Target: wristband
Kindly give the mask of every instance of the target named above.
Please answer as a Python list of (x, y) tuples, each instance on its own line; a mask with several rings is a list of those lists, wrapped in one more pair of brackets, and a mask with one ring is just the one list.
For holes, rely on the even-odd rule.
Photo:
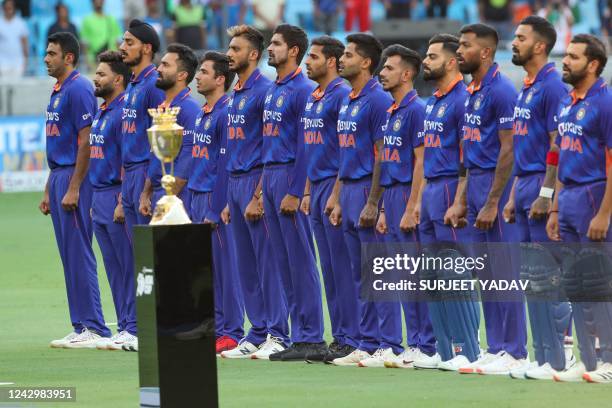
[(384, 213), (385, 212), (384, 208), (382, 208), (378, 211), (381, 213)]
[(253, 197), (256, 199), (260, 199), (263, 193), (262, 191), (258, 193), (256, 193), (258, 192), (254, 193)]
[(556, 166), (558, 165), (559, 157), (559, 153), (555, 151), (550, 151), (547, 153), (546, 160), (546, 164), (549, 165)]
[(464, 167), (463, 163), (459, 163), (459, 169), (458, 173), (459, 177), (465, 177), (467, 173), (467, 169)]
[(554, 193), (554, 189), (553, 188), (545, 187), (541, 187), (539, 194), (540, 197), (551, 199), (552, 198)]
[(306, 193), (308, 194), (303, 194), (303, 197), (307, 197), (310, 196), (310, 193)]

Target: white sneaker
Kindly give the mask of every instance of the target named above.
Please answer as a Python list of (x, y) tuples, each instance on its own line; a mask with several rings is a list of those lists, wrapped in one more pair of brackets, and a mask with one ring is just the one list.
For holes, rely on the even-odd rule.
[(283, 344), (282, 339), (269, 335), (266, 342), (262, 344), (256, 352), (250, 355), (250, 359), (256, 359), (269, 360), (269, 355), (285, 350), (286, 348)]
[(508, 353), (504, 352), (500, 357), (489, 363), (481, 366), (476, 369), (477, 373), (483, 375), (509, 375), (510, 371), (521, 368), (528, 363), (528, 359), (517, 359)]
[(96, 343), (103, 337), (96, 333), (84, 328), (82, 332), (75, 337), (64, 345), (64, 348), (74, 349), (85, 348), (96, 348)]
[(64, 348), (66, 344), (78, 336), (78, 333), (77, 333), (73, 331), (68, 334), (64, 337), (60, 339), (52, 340), (50, 343), (50, 347), (53, 348)]
[(558, 382), (579, 382), (583, 381), (583, 375), (587, 372), (583, 362), (579, 362), (568, 369), (561, 372), (557, 372), (557, 373), (553, 375), (553, 379)]
[(254, 353), (258, 351), (258, 347), (251, 343), (243, 339), (234, 349), (224, 351), (220, 353), (221, 358), (236, 359), (242, 359), (249, 358)]
[(358, 366), (359, 362), (366, 359), (370, 357), (371, 355), (365, 351), (356, 349), (348, 355), (344, 357), (335, 359), (332, 362), (333, 365), (340, 366)]
[(386, 348), (384, 349), (379, 349), (375, 351), (372, 355), (360, 361), (358, 364), (359, 367), (364, 367), (381, 368), (385, 366), (384, 363), (388, 360), (394, 359), (397, 357), (391, 348)]
[(413, 368), (413, 363), (416, 357), (420, 355), (420, 349), (413, 347), (407, 347), (403, 352), (398, 355), (394, 357), (384, 361), (384, 366), (388, 368)]
[(608, 362), (604, 363), (594, 371), (588, 372), (583, 373), (583, 379), (590, 383), (594, 383), (611, 384), (612, 382), (612, 363)]
[(509, 374), (511, 378), (516, 379), (526, 379), (525, 375), (526, 371), (539, 367), (537, 361), (531, 361), (524, 365), (524, 366), (511, 370)]
[(480, 367), (490, 363), (499, 358), (500, 358), (504, 351), (501, 351), (496, 354), (485, 352), (481, 354), (480, 358), (473, 362), (464, 366), (459, 368), (458, 372), (462, 374), (473, 374), (477, 372), (476, 370)]
[(553, 380), (554, 375), (557, 374), (557, 371), (553, 369), (551, 365), (548, 362), (544, 364), (535, 368), (531, 368), (524, 373), (526, 379), (545, 380)]
[(121, 346), (121, 349), (125, 351), (138, 352), (139, 348), (138, 347), (138, 339), (136, 336), (132, 336), (128, 339), (125, 339), (125, 340)]
[(437, 353), (429, 357), (426, 353), (419, 352), (419, 356), (416, 357), (413, 363), (414, 368), (423, 369), (436, 369), (441, 361), (441, 356)]
[(453, 358), (449, 360), (440, 362), (437, 367), (439, 370), (446, 371), (458, 371), (460, 368), (470, 364), (469, 360), (466, 356), (462, 355), (458, 355)]
[(96, 348), (100, 350), (122, 350), (122, 345), (132, 343), (136, 340), (136, 336), (131, 335), (128, 331), (123, 331), (116, 334), (110, 338), (103, 338), (97, 343)]

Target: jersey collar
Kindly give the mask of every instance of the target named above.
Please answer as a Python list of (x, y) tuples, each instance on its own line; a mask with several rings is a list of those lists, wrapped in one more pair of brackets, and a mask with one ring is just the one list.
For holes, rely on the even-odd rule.
[(56, 82), (56, 83), (53, 88), (54, 92), (59, 92), (64, 85), (79, 77), (81, 75), (80, 74), (75, 68), (68, 76), (64, 81), (63, 83)]
[(164, 101), (158, 106), (162, 108), (173, 107), (177, 105), (185, 99), (191, 94), (191, 89), (188, 87), (186, 87), (178, 93), (173, 99), (169, 105), (170, 106), (166, 106), (166, 102)]
[(125, 92), (123, 92), (116, 97), (108, 104), (104, 101), (100, 106), (100, 110), (103, 111), (107, 110), (109, 111), (113, 109), (120, 103), (124, 101), (125, 97)]
[(458, 83), (463, 81), (464, 77), (461, 73), (458, 73), (457, 75), (451, 82), (447, 87), (447, 88), (443, 91), (439, 89), (434, 92), (434, 96), (439, 99), (451, 92)]
[(328, 93), (344, 82), (343, 78), (339, 77), (337, 77), (328, 84), (324, 91), (321, 90), (320, 86), (316, 88), (312, 95), (313, 98), (318, 101), (322, 98)]
[(202, 110), (205, 114), (208, 114), (212, 112), (219, 106), (226, 104), (228, 100), (229, 99), (227, 95), (223, 95), (212, 107), (207, 104), (203, 105)]
[(256, 68), (251, 74), (248, 79), (244, 82), (244, 84), (239, 81), (241, 80), (238, 80), (238, 81), (234, 87), (234, 91), (239, 91), (243, 90), (250, 89), (253, 85), (262, 75), (262, 73)]
[(578, 102), (594, 95), (607, 86), (605, 81), (600, 77), (589, 89), (586, 93), (582, 95), (578, 95), (574, 88), (570, 93), (572, 100), (572, 105), (574, 105)]
[(535, 78), (531, 79), (526, 76), (523, 81), (524, 85), (525, 90), (526, 89), (530, 87), (537, 82), (538, 82), (542, 80), (549, 74), (555, 70), (555, 65), (552, 61), (542, 67), (536, 75)]
[(497, 63), (493, 63), (482, 80), (478, 85), (473, 81), (469, 84), (467, 89), (470, 94), (472, 94), (480, 90), (483, 86), (487, 86), (499, 73), (499, 67)]
[(140, 82), (145, 78), (149, 76), (152, 72), (156, 70), (156, 66), (152, 64), (151, 64), (142, 71), (141, 72), (136, 78), (133, 73), (130, 79), (131, 84), (132, 83), (136, 83)]
[(387, 111), (387, 112), (392, 114), (394, 111), (400, 108), (404, 108), (411, 104), (417, 97), (418, 96), (417, 91), (413, 89), (405, 95), (399, 105), (398, 105), (394, 102), (391, 106)]
[(301, 67), (298, 67), (295, 71), (291, 73), (284, 77), (285, 78), (279, 79), (277, 77), (276, 84), (282, 85), (288, 82), (297, 76), (301, 73)]
[(352, 100), (356, 99), (368, 94), (379, 84), (376, 78), (372, 77), (358, 94), (355, 94), (354, 90), (353, 89), (349, 95), (349, 98)]

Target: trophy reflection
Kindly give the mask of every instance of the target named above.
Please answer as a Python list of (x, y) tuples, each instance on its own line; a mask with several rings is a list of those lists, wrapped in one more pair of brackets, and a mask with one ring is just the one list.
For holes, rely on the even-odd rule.
[[(174, 171), (174, 160), (178, 154), (181, 148), (183, 137), (183, 128), (175, 122), (181, 107), (166, 108), (147, 109), (153, 121), (153, 125), (147, 130), (150, 145), (155, 156), (160, 160), (162, 172), (161, 184), (167, 194), (157, 201), (150, 225), (167, 225), (190, 224), (191, 222), (181, 199), (174, 194), (176, 180), (173, 175)], [(169, 172), (165, 171), (168, 164), (171, 166)]]

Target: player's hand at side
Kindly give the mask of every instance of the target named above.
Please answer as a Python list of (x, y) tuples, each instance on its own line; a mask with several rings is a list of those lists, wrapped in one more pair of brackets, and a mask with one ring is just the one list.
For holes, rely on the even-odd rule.
[(454, 228), (463, 228), (467, 225), (467, 221), (466, 217), (467, 213), (467, 207), (464, 205), (455, 203), (450, 207), (448, 208), (445, 214), (444, 219), (444, 224), (450, 225)]
[(300, 211), (306, 215), (309, 215), (310, 213), (310, 197), (309, 195), (305, 195), (302, 199), (300, 205)]
[(292, 215), (296, 214), (298, 210), (300, 205), (300, 201), (299, 197), (294, 196), (290, 194), (286, 194), (281, 202), (280, 206), (280, 210), (281, 214), (288, 215)]
[(46, 190), (41, 201), (39, 205), (39, 209), (43, 215), (49, 215), (50, 213), (50, 203), (49, 194)]
[(123, 207), (121, 202), (119, 202), (116, 207), (114, 211), (113, 217), (113, 221), (116, 223), (124, 223), (125, 221), (125, 216)]
[(229, 207), (227, 204), (226, 206), (221, 213), (221, 219), (224, 224), (229, 224), (231, 220)]
[(529, 218), (537, 220), (542, 220), (546, 218), (551, 207), (551, 198), (539, 197), (532, 203), (529, 214)]
[(342, 221), (342, 211), (341, 207), (337, 202), (329, 216), (330, 222), (332, 225), (337, 226), (341, 225)]
[(404, 232), (411, 232), (415, 230), (419, 222), (420, 212), (416, 207), (415, 209), (407, 208), (401, 218), (400, 223), (400, 229)]
[(601, 241), (606, 238), (610, 223), (610, 216), (602, 213), (598, 212), (595, 217), (591, 221), (587, 232), (587, 236), (590, 240), (597, 241)]
[(205, 224), (212, 225), (210, 226), (214, 229), (217, 228), (217, 223), (207, 218), (206, 217), (203, 221), (203, 224)]
[(152, 215), (151, 204), (151, 199), (149, 195), (143, 193), (140, 197), (139, 204), (139, 212), (144, 216), (150, 216)]
[(264, 213), (263, 204), (263, 197), (261, 196), (258, 198), (254, 196), (246, 207), (244, 216), (247, 221), (256, 221), (262, 218)]
[(491, 229), (497, 217), (498, 213), (497, 205), (488, 203), (484, 203), (486, 204), (480, 210), (475, 222), (474, 226), (479, 229), (483, 230), (487, 230)]
[(509, 199), (503, 209), (503, 217), (505, 222), (510, 224), (515, 223), (515, 200), (511, 199)]
[(364, 228), (374, 227), (376, 223), (378, 215), (378, 205), (368, 202), (367, 202), (360, 214), (359, 221), (359, 227)]
[(546, 226), (546, 230), (548, 238), (553, 241), (560, 241), (561, 239), (559, 232), (558, 212), (551, 212), (548, 219)]
[(338, 202), (337, 198), (332, 194), (328, 199), (326, 203), (324, 211), (327, 216), (330, 216), (331, 214)]
[(386, 234), (388, 231), (386, 220), (386, 216), (384, 212), (381, 212), (379, 216), (378, 220), (376, 224), (376, 231), (380, 234)]
[(79, 193), (78, 189), (72, 189), (70, 187), (64, 196), (61, 203), (62, 207), (65, 211), (72, 211), (76, 209), (78, 204), (79, 197)]

